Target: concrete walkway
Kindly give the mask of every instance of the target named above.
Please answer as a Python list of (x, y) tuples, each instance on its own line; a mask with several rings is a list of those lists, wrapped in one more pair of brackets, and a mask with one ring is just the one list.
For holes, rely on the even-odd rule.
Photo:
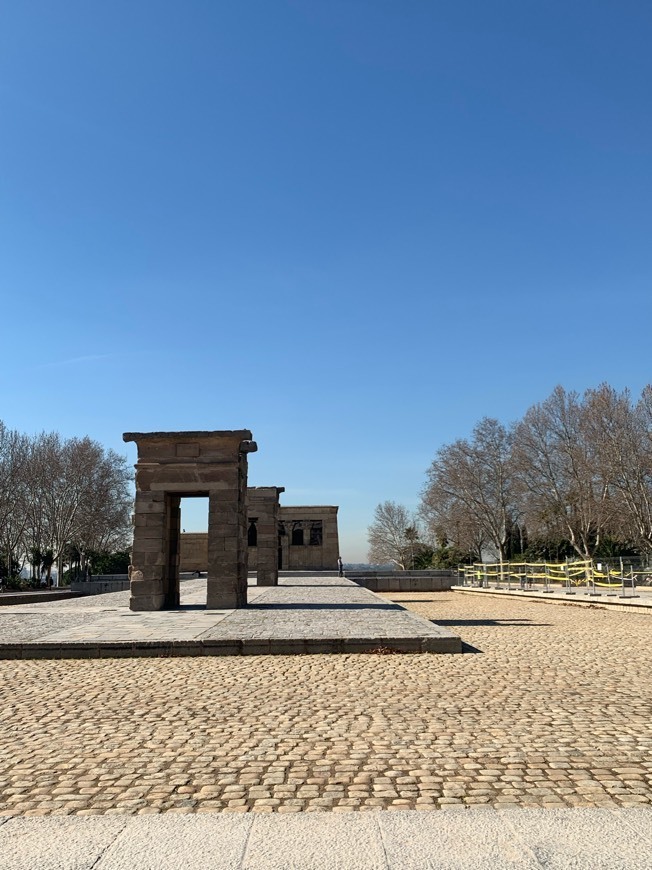
[(541, 588), (529, 588), (521, 589), (514, 583), (511, 587), (491, 585), (487, 587), (476, 587), (457, 585), (452, 587), (453, 591), (469, 594), (492, 595), (522, 599), (528, 598), (543, 600), (549, 603), (562, 603), (566, 605), (597, 607), (623, 612), (630, 611), (652, 614), (652, 587), (638, 587), (634, 591), (627, 589), (625, 595), (612, 591), (608, 591), (603, 587), (598, 587), (595, 593), (585, 587), (577, 587), (570, 593), (553, 585), (550, 592), (546, 592)]
[(397, 812), (377, 811), (343, 814), (319, 813), (284, 816), (264, 814), (213, 814), (146, 817), (110, 816), (87, 818), (58, 816), (43, 818), (0, 818), (0, 870), (214, 870), (298, 870), (327, 869), (364, 870), (444, 868), (448, 870), (502, 870), (506, 868), (567, 868), (647, 870), (652, 866), (652, 808), (633, 809), (497, 810), (487, 809), (427, 812)]
[(133, 613), (128, 608), (129, 592), (0, 609), (0, 659), (41, 659), (164, 656), (244, 655), (365, 652), (375, 650), (454, 653), (463, 651), (460, 636), (394, 604), (344, 578), (306, 575), (283, 576), (278, 587), (249, 587), (249, 607), (238, 610), (206, 610), (206, 579), (182, 582), (182, 607), (175, 610)]

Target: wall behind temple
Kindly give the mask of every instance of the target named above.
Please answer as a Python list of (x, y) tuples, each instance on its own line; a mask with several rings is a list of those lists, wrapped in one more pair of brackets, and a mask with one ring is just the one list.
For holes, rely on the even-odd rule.
[(208, 567), (208, 532), (196, 533), (184, 533), (180, 534), (180, 561), (179, 570), (182, 572), (193, 572), (197, 571), (206, 572)]

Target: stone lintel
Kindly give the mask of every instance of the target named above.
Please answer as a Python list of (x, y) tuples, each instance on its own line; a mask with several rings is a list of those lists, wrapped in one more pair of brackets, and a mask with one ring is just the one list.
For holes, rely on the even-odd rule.
[(285, 492), (285, 487), (267, 486), (258, 486), (256, 487), (247, 487), (247, 495), (253, 497), (278, 497), (281, 493)]
[(134, 441), (159, 440), (166, 440), (183, 441), (207, 438), (239, 436), (240, 440), (251, 441), (253, 433), (249, 430), (242, 430), (208, 430), (186, 431), (148, 432), (129, 432), (123, 433), (123, 440), (126, 442)]
[(219, 464), (232, 462), (240, 456), (257, 451), (256, 442), (252, 441), (251, 430), (237, 430), (194, 431), (176, 432), (131, 432), (123, 433), (123, 441), (128, 442), (132, 441), (137, 444), (138, 456), (137, 468), (144, 470), (149, 466), (155, 468), (164, 465), (176, 465)]
[(293, 505), (281, 506), (281, 512), (289, 515), (294, 514), (303, 514), (306, 519), (312, 519), (312, 514), (317, 518), (325, 514), (337, 514), (339, 506), (304, 505)]

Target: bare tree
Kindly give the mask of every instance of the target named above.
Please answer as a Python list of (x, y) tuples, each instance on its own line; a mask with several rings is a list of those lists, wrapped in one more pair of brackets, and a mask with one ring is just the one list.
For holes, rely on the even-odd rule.
[(428, 537), (437, 547), (446, 546), (451, 547), (475, 561), (480, 561), (488, 543), (484, 531), (477, 523), (475, 519), (463, 504), (452, 498), (446, 502), (438, 502), (435, 506), (431, 506), (428, 500), (424, 498), (420, 509), (421, 515), (428, 527)]
[(27, 481), (28, 439), (17, 431), (9, 430), (0, 420), (0, 554), (6, 561), (7, 574), (11, 575), (13, 566), (24, 549), (23, 543), (27, 521)]
[(513, 474), (511, 466), (511, 433), (495, 419), (485, 418), (474, 428), (471, 440), (460, 439), (440, 449), (427, 474), (427, 482), (422, 493), (421, 512), (434, 534), (444, 535), (460, 549), (481, 551), (484, 544), (492, 545), (501, 561), (505, 558), (507, 543), (516, 508), (513, 492)]
[(127, 467), (126, 460), (113, 451), (104, 451), (95, 441), (84, 444), (84, 449), (90, 451), (90, 469), (85, 484), (80, 508), (71, 541), (79, 554), (81, 568), (85, 569), (89, 552), (117, 551), (127, 547), (131, 533), (131, 522), (132, 500), (130, 492), (131, 474)]
[(528, 528), (536, 532), (557, 530), (567, 538), (578, 555), (585, 559), (591, 558), (609, 526), (613, 511), (613, 502), (610, 498), (610, 474), (601, 464), (593, 426), (589, 423), (585, 403), (576, 392), (567, 392), (559, 385), (547, 400), (530, 408), (514, 431), (514, 459), (518, 474), (523, 509), (526, 515)]
[(66, 554), (71, 544), (79, 553), (84, 566), (88, 551), (106, 549), (116, 546), (124, 546), (128, 535), (131, 504), (129, 489), (130, 476), (127, 470), (125, 460), (112, 451), (107, 451), (98, 443), (86, 437), (64, 440), (56, 433), (43, 433), (34, 439), (30, 455), (29, 469), (30, 473), (29, 530), (27, 541), (30, 550), (41, 555), (50, 552), (61, 577)]
[(368, 558), (371, 563), (380, 564), (394, 564), (400, 570), (406, 570), (413, 565), (415, 552), (418, 546), (419, 530), (417, 521), (404, 506), (391, 501), (385, 501), (375, 507), (373, 523), (368, 527), (368, 537), (369, 549)]
[(647, 386), (637, 404), (633, 404), (628, 389), (619, 393), (606, 383), (595, 390), (589, 390), (585, 395), (585, 412), (587, 429), (596, 449), (597, 458), (604, 475), (609, 481), (612, 499), (612, 507), (609, 531), (623, 541), (630, 541), (638, 550), (649, 558), (652, 552), (652, 387)]

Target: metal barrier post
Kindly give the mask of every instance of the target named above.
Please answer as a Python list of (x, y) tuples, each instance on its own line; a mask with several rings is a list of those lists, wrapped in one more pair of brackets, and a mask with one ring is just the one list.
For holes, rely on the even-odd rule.
[(635, 575), (632, 564), (630, 566), (631, 579), (632, 597), (637, 598), (641, 596), (636, 593), (636, 586)]
[(607, 568), (606, 570), (608, 587), (607, 588), (608, 590), (606, 594), (608, 596), (614, 597), (618, 594), (615, 590), (611, 592), (611, 571), (609, 566), (607, 563)]

